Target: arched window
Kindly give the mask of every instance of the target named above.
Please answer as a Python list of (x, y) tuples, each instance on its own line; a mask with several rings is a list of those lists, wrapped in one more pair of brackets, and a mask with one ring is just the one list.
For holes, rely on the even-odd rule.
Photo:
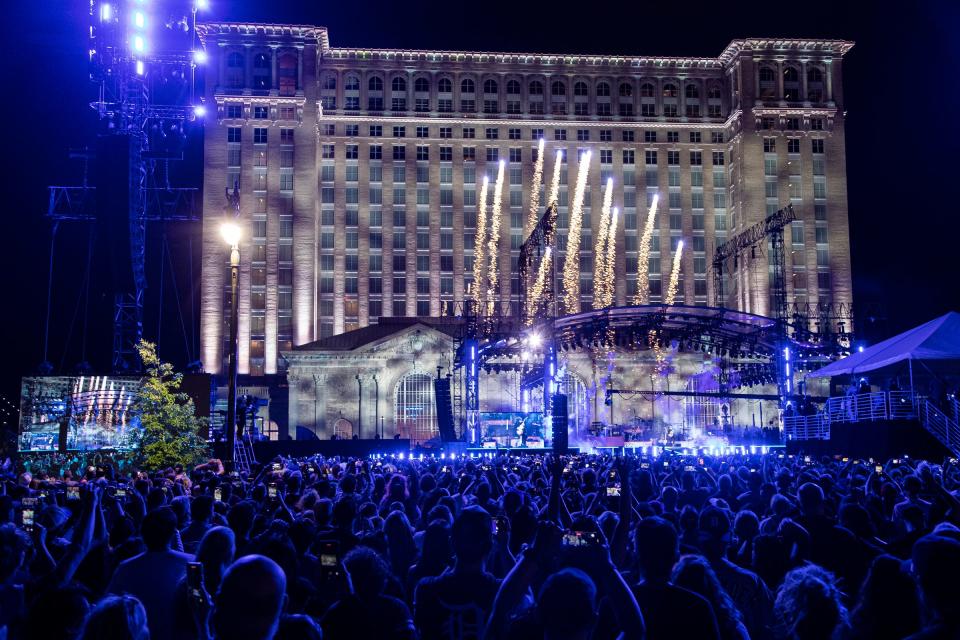
[(566, 96), (566, 85), (561, 81), (557, 80), (552, 82), (551, 87), (551, 96)]
[(353, 433), (353, 424), (348, 420), (341, 417), (334, 422), (333, 427), (332, 435), (335, 435), (338, 439), (347, 440), (352, 439)]
[(231, 68), (243, 68), (244, 64), (244, 57), (241, 53), (237, 52), (231, 52), (227, 58), (227, 66)]
[(491, 79), (487, 79), (484, 83), (484, 93), (490, 94), (494, 94), (498, 93), (498, 87), (497, 82)]
[(415, 79), (415, 92), (430, 92), (430, 87), (429, 80), (423, 77)]
[(759, 81), (762, 83), (774, 83), (776, 80), (775, 73), (773, 68), (768, 66), (761, 66), (759, 70)]
[(588, 86), (583, 82), (577, 81), (574, 86), (574, 96), (582, 96), (584, 97), (589, 95)]
[(360, 81), (359, 76), (353, 75), (347, 75), (345, 81), (345, 90), (350, 91), (359, 91), (360, 87)]
[(474, 93), (475, 89), (475, 82), (471, 79), (468, 78), (461, 81), (461, 93)]
[(436, 436), (438, 432), (435, 417), (435, 410), (433, 381), (430, 375), (423, 373), (409, 373), (401, 378), (397, 385), (395, 394), (394, 417), (395, 425), (401, 436), (411, 439), (414, 443), (420, 443)]
[(452, 81), (448, 78), (441, 78), (438, 82), (438, 91), (441, 93), (452, 93)]
[(257, 53), (254, 58), (254, 69), (269, 69), (271, 66), (271, 61), (269, 55), (262, 53)]
[(529, 88), (529, 95), (543, 95), (544, 91), (544, 86), (542, 82), (534, 80), (530, 83)]
[(789, 83), (794, 83), (799, 82), (799, 72), (795, 67), (789, 66), (784, 69), (784, 82)]
[(407, 89), (407, 84), (405, 78), (397, 76), (392, 79), (391, 87), (393, 92), (405, 92)]
[(278, 81), (279, 95), (284, 96), (295, 96), (297, 88), (297, 64), (298, 66), (297, 56), (291, 53), (284, 53), (279, 56), (278, 61)]
[(677, 97), (678, 93), (678, 90), (676, 85), (672, 83), (668, 83), (663, 85), (663, 97)]
[(708, 89), (708, 99), (721, 99), (721, 88), (716, 85), (711, 85)]
[(596, 95), (600, 97), (609, 97), (611, 93), (610, 85), (606, 82), (601, 82), (597, 84), (596, 91)]
[(633, 87), (628, 83), (621, 83), (619, 86), (619, 97), (632, 97), (633, 93)]
[(372, 76), (368, 81), (368, 90), (373, 91), (383, 91), (383, 80), (377, 76)]
[(519, 95), (521, 91), (520, 88), (520, 82), (514, 79), (510, 79), (512, 80), (508, 80), (506, 87), (507, 93), (510, 95)]
[(643, 83), (640, 88), (640, 93), (641, 97), (650, 98), (655, 97), (655, 86), (651, 83)]
[(694, 84), (687, 84), (685, 88), (685, 94), (686, 98), (691, 99), (699, 99), (699, 91), (698, 87)]
[(325, 90), (336, 90), (337, 82), (336, 76), (330, 75), (324, 77), (322, 88)]
[(808, 69), (807, 76), (808, 82), (812, 83), (816, 83), (823, 82), (823, 74), (822, 70), (818, 67), (815, 66)]

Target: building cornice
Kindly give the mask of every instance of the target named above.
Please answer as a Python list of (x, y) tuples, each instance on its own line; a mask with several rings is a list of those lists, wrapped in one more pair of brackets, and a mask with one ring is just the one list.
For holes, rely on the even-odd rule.
[(326, 27), (307, 25), (297, 25), (254, 23), (199, 23), (196, 30), (204, 44), (208, 38), (215, 39), (223, 36), (250, 38), (279, 38), (309, 41), (317, 44), (321, 51), (329, 51), (329, 39)]
[(748, 51), (783, 53), (806, 53), (821, 56), (825, 54), (843, 56), (855, 45), (852, 41), (833, 39), (803, 39), (748, 38), (733, 40), (719, 56), (718, 61), (726, 67), (741, 53)]
[(805, 53), (819, 56), (828, 55), (844, 56), (855, 44), (851, 41), (835, 39), (749, 38), (732, 40), (718, 57), (632, 56), (605, 54), (598, 55), (508, 52), (492, 52), (344, 47), (331, 48), (327, 28), (322, 26), (254, 23), (200, 23), (197, 28), (201, 39), (219, 36), (260, 37), (281, 37), (315, 41), (325, 58), (335, 61), (418, 63), (490, 64), (538, 67), (559, 70), (577, 68), (617, 69), (660, 68), (702, 70), (726, 68), (741, 52), (754, 51), (781, 53)]

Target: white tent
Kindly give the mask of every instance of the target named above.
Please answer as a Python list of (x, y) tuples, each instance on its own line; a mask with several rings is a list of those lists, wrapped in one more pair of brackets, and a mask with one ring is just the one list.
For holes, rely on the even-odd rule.
[(908, 331), (871, 346), (809, 374), (813, 377), (827, 377), (858, 374), (876, 370), (906, 361), (912, 367), (913, 361), (923, 362), (953, 360), (960, 362), (960, 313), (950, 312), (942, 316)]

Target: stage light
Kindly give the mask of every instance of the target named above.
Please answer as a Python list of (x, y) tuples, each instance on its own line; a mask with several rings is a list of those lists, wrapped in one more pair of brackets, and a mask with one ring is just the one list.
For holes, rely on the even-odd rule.
[(136, 64), (136, 73), (141, 76), (145, 74), (145, 69), (143, 61), (137, 59)]
[(420, 455), (419, 453), (419, 460), (422, 461), (424, 456), (423, 456), (422, 452)]
[(205, 10), (209, 9), (209, 0), (197, 0), (195, 5), (197, 10)]
[(441, 460), (445, 460), (446, 458), (446, 454), (442, 452), (440, 456)]
[(112, 20), (112, 8), (109, 3), (105, 3), (101, 5), (100, 13), (101, 21), (106, 22)]
[(537, 333), (532, 333), (529, 337), (530, 341), (530, 345), (535, 348), (542, 346), (542, 337)]
[(221, 235), (224, 240), (229, 246), (234, 247), (238, 245), (241, 237), (241, 230), (238, 224), (230, 222), (226, 222), (221, 225), (220, 229)]
[(143, 52), (145, 49), (145, 42), (142, 36), (136, 35), (133, 40), (133, 46), (135, 51), (139, 52)]
[(198, 105), (194, 107), (194, 115), (199, 118), (203, 118), (206, 114), (206, 107), (202, 105)]
[(194, 50), (193, 59), (196, 64), (204, 64), (207, 62), (208, 58), (207, 54), (204, 50), (200, 49), (195, 51)]
[(858, 352), (862, 352), (864, 351), (864, 347), (861, 345), (859, 346), (858, 347)]
[(141, 29), (145, 27), (145, 15), (140, 11), (136, 11), (134, 14), (134, 23), (136, 27)]
[(399, 459), (402, 460), (404, 459), (404, 453), (402, 452), (400, 452), (398, 456)]

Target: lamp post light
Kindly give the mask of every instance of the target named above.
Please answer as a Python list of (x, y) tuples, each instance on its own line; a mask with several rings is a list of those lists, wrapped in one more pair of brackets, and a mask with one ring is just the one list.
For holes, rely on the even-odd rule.
[(226, 458), (232, 468), (235, 462), (236, 430), (237, 377), (238, 365), (238, 285), (240, 258), (239, 249), (239, 242), (241, 234), (240, 228), (236, 223), (226, 222), (221, 225), (220, 231), (224, 240), (231, 248), (230, 259), (231, 287), (230, 344), (228, 358), (228, 401), (226, 427), (227, 449)]
[(357, 431), (356, 435), (359, 439), (362, 434), (362, 379), (358, 372), (355, 377), (358, 384), (358, 408)]
[[(380, 423), (379, 412), (379, 387), (378, 380), (376, 374), (373, 374), (372, 379), (375, 385), (375, 420), (374, 422), (375, 438), (378, 432), (378, 424)], [(383, 436), (382, 431), (379, 435), (381, 440)]]

